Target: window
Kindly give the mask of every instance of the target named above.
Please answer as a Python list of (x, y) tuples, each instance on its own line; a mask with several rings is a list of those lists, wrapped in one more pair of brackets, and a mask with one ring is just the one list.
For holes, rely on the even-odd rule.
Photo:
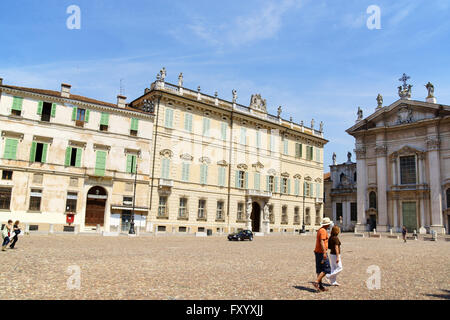
[(208, 137), (210, 136), (210, 119), (205, 117), (203, 119), (203, 136)]
[(137, 157), (138, 156), (129, 154), (127, 155), (126, 168), (126, 172), (129, 173), (136, 173), (137, 165)]
[(287, 224), (288, 222), (287, 207), (288, 206), (283, 206), (282, 209), (282, 222), (280, 223), (284, 224)]
[(222, 201), (218, 201), (217, 203), (216, 220), (223, 220), (224, 218), (223, 212), (224, 206), (224, 202)]
[(240, 144), (245, 145), (246, 145), (247, 134), (246, 129), (241, 127), (240, 130)]
[(2, 156), (6, 159), (12, 160), (16, 160), (16, 156), (17, 150), (18, 140), (14, 139), (7, 139), (5, 140), (4, 149), (4, 156)]
[(377, 207), (377, 197), (375, 192), (373, 190), (371, 193), (370, 191), (369, 198), (369, 208), (371, 208), (376, 209)]
[(351, 205), (351, 221), (357, 221), (357, 203), (352, 202)]
[(404, 157), (400, 157), (400, 166), (401, 184), (416, 184), (416, 160), (415, 156), (406, 156)]
[(202, 199), (200, 199), (198, 205), (198, 219), (206, 219), (206, 200)]
[(270, 192), (274, 192), (274, 176), (267, 176), (267, 191)]
[(167, 215), (167, 197), (165, 196), (160, 196), (159, 201), (158, 212), (158, 216), (161, 217), (166, 217)]
[(306, 154), (306, 159), (312, 161), (313, 159), (313, 147), (311, 146), (307, 146), (306, 149), (307, 153)]
[(184, 123), (184, 129), (189, 132), (192, 132), (192, 114), (186, 112), (185, 114)]
[(221, 166), (218, 169), (218, 185), (222, 187), (225, 187), (226, 181), (226, 168)]
[(294, 190), (295, 188), (294, 192), (296, 196), (299, 196), (300, 194), (300, 180), (298, 179), (294, 179)]
[(139, 120), (134, 118), (131, 119), (130, 135), (133, 136), (137, 136), (138, 132), (138, 126)]
[(190, 164), (186, 162), (185, 161), (182, 165), (182, 181), (189, 182), (190, 170)]
[(32, 144), (30, 154), (30, 162), (36, 162), (45, 163), (46, 161), (48, 146), (48, 144), (44, 143), (40, 143), (33, 141)]
[(310, 208), (306, 208), (305, 213), (305, 225), (310, 225), (311, 223)]
[(254, 189), (256, 190), (260, 190), (260, 173), (256, 172), (254, 174)]
[(296, 143), (295, 146), (295, 156), (296, 158), (300, 158), (302, 157), (302, 153), (303, 147), (302, 149), (302, 144)]
[(56, 105), (54, 102), (53, 104), (51, 103), (40, 101), (38, 103), (37, 115), (41, 115), (41, 121), (48, 122), (49, 122), (51, 117), (55, 117), (56, 109)]
[(289, 179), (285, 178), (282, 178), (281, 188), (282, 187), (281, 193), (288, 194), (290, 193), (290, 183)]
[(273, 209), (274, 209), (273, 205), (269, 205), (269, 220), (271, 224), (274, 224), (275, 222), (275, 218)]
[(336, 203), (336, 220), (339, 221), (342, 216), (343, 218), (343, 204), (341, 203)]
[(96, 154), (95, 174), (95, 175), (99, 176), (103, 176), (105, 175), (106, 163), (106, 158), (107, 152), (103, 151), (97, 151)]
[(223, 141), (226, 141), (227, 139), (227, 124), (226, 122), (222, 122), (221, 125), (221, 137)]
[(202, 164), (200, 168), (200, 182), (201, 184), (206, 185), (208, 180), (208, 165), (206, 164)]
[(173, 114), (174, 110), (170, 108), (166, 108), (165, 113), (165, 127), (168, 128), (173, 128)]
[(289, 147), (288, 149), (289, 144), (287, 139), (285, 137), (284, 144), (284, 155), (289, 155)]
[(31, 192), (30, 197), (30, 201), (29, 210), (34, 211), (40, 211), (42, 195), (42, 190), (36, 189), (32, 189)]
[(11, 114), (17, 116), (21, 116), (22, 107), (23, 103), (23, 98), (19, 97), (14, 97), (13, 100), (13, 104), (11, 108)]
[(13, 171), (5, 170), (3, 170), (2, 173), (2, 179), (5, 180), (12, 180)]
[(244, 203), (240, 202), (239, 204), (238, 202), (237, 215), (237, 221), (241, 221), (243, 220), (244, 212), (243, 213), (244, 207)]
[(100, 125), (100, 131), (108, 131), (109, 123), (109, 113), (102, 112), (101, 114)]
[(126, 206), (132, 206), (133, 204), (133, 197), (131, 196), (123, 196), (123, 205)]
[(170, 175), (169, 168), (170, 170), (170, 159), (168, 158), (162, 158), (161, 169), (161, 178), (165, 179), (169, 179)]
[(0, 188), (0, 210), (8, 210), (10, 209), (11, 193), (12, 188)]
[(186, 198), (180, 198), (179, 205), (179, 212), (178, 214), (179, 218), (186, 218), (187, 216), (187, 203), (188, 199)]
[(320, 225), (321, 219), (320, 210), (318, 209), (316, 209), (315, 223), (316, 227), (318, 225)]
[(246, 183), (247, 181), (246, 176), (247, 178), (247, 173), (243, 171), (237, 171), (236, 174), (236, 180), (237, 184), (236, 187), (241, 189), (246, 188)]
[(310, 197), (312, 196), (312, 192), (311, 183), (307, 182), (304, 182), (304, 196), (308, 196)]
[(78, 194), (75, 192), (68, 192), (67, 196), (66, 205), (66, 212), (73, 212), (73, 213), (77, 211), (76, 209), (77, 207), (77, 200)]
[(90, 110), (74, 107), (72, 113), (72, 120), (75, 121), (76, 121), (76, 126), (83, 127), (84, 125), (84, 123), (88, 123), (89, 121)]
[(299, 224), (300, 222), (299, 207), (295, 207), (294, 210), (294, 224)]
[(65, 162), (65, 166), (81, 167), (81, 160), (82, 150), (78, 148), (71, 147), (67, 147), (66, 152)]

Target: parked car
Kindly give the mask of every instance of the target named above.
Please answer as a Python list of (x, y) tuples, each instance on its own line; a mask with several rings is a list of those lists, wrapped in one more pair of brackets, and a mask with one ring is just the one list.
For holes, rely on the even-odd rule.
[(247, 239), (251, 241), (253, 241), (253, 235), (252, 231), (248, 230), (243, 230), (236, 233), (231, 233), (233, 234), (228, 235), (228, 240), (230, 241), (234, 240), (238, 241), (242, 241)]

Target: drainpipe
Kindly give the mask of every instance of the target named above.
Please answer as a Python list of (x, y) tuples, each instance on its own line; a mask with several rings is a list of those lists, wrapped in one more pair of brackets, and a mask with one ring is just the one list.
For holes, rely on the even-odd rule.
[(156, 147), (158, 132), (158, 124), (160, 105), (160, 101), (162, 96), (161, 94), (158, 98), (158, 102), (156, 116), (156, 124), (154, 140), (153, 157), (152, 169), (151, 180), (150, 200), (149, 209), (149, 213), (151, 212), (152, 206), (152, 199), (154, 183), (154, 175), (155, 163), (156, 151)]
[(234, 109), (231, 110), (230, 121), (230, 140), (229, 145), (230, 145), (228, 169), (228, 193), (227, 197), (228, 197), (227, 202), (227, 206), (228, 226), (228, 233), (232, 233), (230, 231), (230, 207), (231, 187), (231, 172), (232, 152), (232, 148), (233, 128), (233, 119)]

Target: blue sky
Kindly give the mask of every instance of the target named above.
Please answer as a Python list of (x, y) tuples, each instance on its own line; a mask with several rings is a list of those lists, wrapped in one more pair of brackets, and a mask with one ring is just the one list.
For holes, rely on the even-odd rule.
[[(361, 107), (366, 117), (375, 110), (377, 93), (383, 94), (385, 106), (397, 100), (398, 80), (404, 72), (411, 76), (413, 86), (413, 99), (424, 100), (427, 92), (424, 86), (429, 80), (436, 86), (435, 94), (439, 103), (450, 104), (450, 0), (378, 1), (353, 0), (205, 1), (155, 1), (133, 0), (124, 1), (82, 0), (19, 0), (0, 2), (0, 76), (8, 84), (59, 90), (61, 82), (70, 83), (74, 93), (115, 103), (122, 78), (124, 93), (131, 100), (144, 92), (164, 65), (167, 70), (167, 81), (176, 83), (179, 72), (184, 73), (184, 86), (195, 89), (200, 84), (203, 93), (212, 94), (217, 90), (221, 98), (231, 100), (231, 89), (237, 89), (239, 103), (249, 105), (251, 93), (259, 93), (267, 99), (269, 111), (274, 115), (278, 106), (283, 106), (283, 116), (308, 125), (313, 117), (317, 125), (322, 120), (325, 124), (325, 137), (330, 141), (325, 148), (325, 171), (329, 170), (332, 153), (336, 151), (338, 162), (345, 162), (347, 152), (354, 150), (354, 139), (344, 131), (355, 123), (357, 107)], [(67, 9), (71, 5), (78, 5), (81, 10), (81, 30), (70, 30), (66, 27)], [(368, 30), (366, 23), (370, 15), (366, 11), (371, 4), (381, 8), (381, 30)]]

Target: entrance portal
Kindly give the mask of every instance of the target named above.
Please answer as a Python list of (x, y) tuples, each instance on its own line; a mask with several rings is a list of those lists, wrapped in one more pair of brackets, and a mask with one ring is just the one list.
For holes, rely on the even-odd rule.
[(374, 214), (372, 215), (370, 215), (368, 220), (369, 230), (370, 231), (374, 231), (372, 230), (376, 229), (376, 215)]
[(408, 232), (413, 232), (413, 230), (417, 230), (417, 219), (416, 206), (416, 202), (404, 202), (403, 201), (402, 206), (403, 225), (407, 228)]
[(105, 211), (107, 196), (106, 190), (101, 187), (97, 186), (90, 189), (87, 196), (87, 201), (85, 219), (85, 226), (98, 226), (96, 225), (104, 226), (104, 219)]
[(252, 232), (260, 232), (260, 223), (261, 209), (259, 204), (255, 202), (252, 205), (252, 211), (251, 215), (252, 225)]

